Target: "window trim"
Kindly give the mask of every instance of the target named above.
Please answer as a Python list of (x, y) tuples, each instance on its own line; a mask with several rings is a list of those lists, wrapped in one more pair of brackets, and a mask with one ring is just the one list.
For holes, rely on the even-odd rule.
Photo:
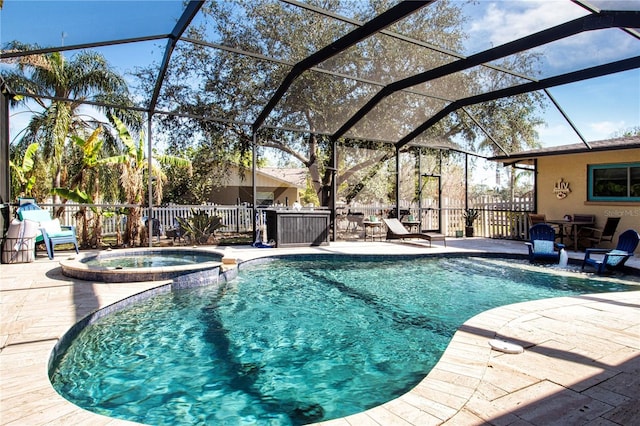
[[(634, 197), (630, 196), (630, 180), (631, 176), (630, 171), (631, 168), (640, 168), (640, 162), (633, 162), (631, 163), (620, 163), (598, 164), (591, 164), (587, 165), (587, 201), (590, 202), (604, 201), (619, 202), (640, 202), (640, 196)], [(628, 196), (598, 196), (594, 195), (594, 170), (612, 169), (614, 168), (620, 169), (625, 168), (627, 169), (627, 188)]]

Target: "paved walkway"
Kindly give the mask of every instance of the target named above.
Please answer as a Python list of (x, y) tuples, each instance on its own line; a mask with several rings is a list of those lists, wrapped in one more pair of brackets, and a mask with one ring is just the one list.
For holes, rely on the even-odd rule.
[[(346, 418), (325, 422), (324, 425), (531, 425), (639, 425), (640, 412), (640, 291), (552, 299), (516, 304), (487, 311), (467, 321), (457, 332), (442, 358), (426, 378), (410, 392), (381, 406)], [(57, 394), (49, 382), (47, 373), (50, 353), (58, 340), (75, 322), (96, 309), (164, 283), (105, 284), (72, 280), (62, 275), (57, 263), (41, 256), (32, 264), (1, 265), (0, 287), (2, 320), (0, 334), (0, 425), (117, 425), (130, 423), (97, 415), (78, 408)], [(397, 243), (333, 243), (327, 247), (304, 249), (263, 249), (242, 248), (226, 249), (229, 255), (243, 260), (269, 254), (299, 252), (366, 253), (370, 254), (478, 251), (525, 254), (524, 244), (505, 240), (453, 239), (447, 242), (447, 248)], [(525, 346), (525, 353), (512, 355), (491, 350), (487, 341), (497, 337)], [(640, 260), (634, 257), (629, 264), (640, 270)], [(578, 258), (580, 253), (570, 253), (571, 257)]]

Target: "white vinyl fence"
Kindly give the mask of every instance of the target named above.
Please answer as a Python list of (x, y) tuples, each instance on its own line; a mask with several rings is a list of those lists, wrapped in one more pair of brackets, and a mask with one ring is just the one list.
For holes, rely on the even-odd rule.
[[(252, 232), (253, 228), (252, 213), (252, 208), (243, 205), (237, 206), (209, 205), (174, 205), (154, 207), (152, 216), (160, 221), (163, 235), (166, 230), (176, 226), (175, 218), (190, 218), (193, 211), (204, 211), (210, 216), (215, 215), (221, 217), (224, 227), (216, 232), (237, 233)], [(118, 206), (109, 206), (99, 205), (104, 214), (102, 236), (116, 235), (117, 226), (124, 232), (127, 216), (123, 209)], [(60, 221), (65, 225), (79, 225), (75, 218), (82, 206), (76, 204), (66, 203), (65, 212)], [(141, 214), (143, 221), (148, 215), (148, 208), (142, 208)], [(41, 204), (40, 207), (53, 211), (53, 205)], [(92, 209), (87, 209), (87, 216), (90, 220), (93, 216)]]
[[(480, 209), (480, 215), (474, 224), (475, 236), (498, 238), (522, 239), (527, 237), (527, 212), (533, 211), (533, 199), (523, 199), (507, 202), (490, 197), (482, 197), (469, 201), (469, 208)], [(163, 234), (169, 229), (175, 226), (175, 217), (187, 218), (191, 216), (193, 211), (205, 211), (207, 214), (221, 216), (224, 227), (216, 232), (223, 233), (250, 233), (253, 229), (253, 209), (246, 205), (173, 205), (154, 207), (152, 216), (160, 221)], [(409, 202), (400, 203), (400, 215), (408, 214), (421, 219), (421, 230), (438, 230), (448, 236), (455, 236), (457, 231), (464, 231), (464, 204), (461, 200), (442, 199), (443, 206), (439, 208), (434, 204), (418, 206)], [(354, 214), (368, 216), (386, 217), (395, 210), (395, 205), (375, 204), (362, 205), (353, 204), (348, 206), (339, 206), (336, 210), (336, 222), (337, 230), (345, 230), (349, 225), (348, 216)], [(106, 236), (115, 235), (117, 227), (124, 231), (126, 215), (122, 206), (112, 206), (98, 205), (104, 213), (102, 234)], [(67, 203), (61, 222), (65, 225), (80, 225), (76, 218), (80, 205)], [(41, 207), (53, 212), (53, 204), (40, 204)], [(142, 217), (146, 218), (149, 209), (142, 208)], [(89, 207), (86, 214), (90, 220), (93, 213)]]

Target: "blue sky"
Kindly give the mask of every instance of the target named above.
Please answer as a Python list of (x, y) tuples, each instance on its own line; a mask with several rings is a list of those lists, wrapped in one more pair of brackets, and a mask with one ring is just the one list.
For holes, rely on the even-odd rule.
[[(182, 11), (182, 2), (177, 0), (155, 1), (60, 1), (5, 0), (3, 8), (0, 12), (0, 44), (15, 39), (45, 45), (60, 44), (64, 34), (64, 45), (71, 45), (85, 42), (161, 34), (169, 32)], [(588, 140), (606, 139), (616, 132), (640, 126), (640, 70), (635, 70), (598, 79), (550, 89), (552, 94)], [(463, 6), (471, 17), (468, 29), (470, 37), (465, 54), (489, 48), (582, 15), (586, 12), (569, 0), (524, 0), (492, 1), (485, 0)], [(574, 37), (552, 46), (544, 46), (537, 51), (542, 57), (542, 76), (565, 72), (587, 64), (597, 65), (605, 61), (640, 55), (640, 41), (615, 29), (599, 33), (593, 32)], [(165, 40), (98, 49), (118, 71), (125, 74), (131, 71), (138, 65), (160, 60)], [(580, 142), (577, 137), (552, 105), (545, 114), (546, 125), (538, 128), (542, 144), (548, 146)], [(640, 0), (612, 1), (595, 1), (595, 5), (617, 8), (640, 10)], [(20, 125), (25, 113), (12, 118), (12, 130)]]
[[(587, 140), (593, 141), (609, 138), (613, 133), (640, 126), (640, 70), (633, 71), (548, 89)], [(497, 46), (534, 32), (586, 15), (583, 9), (571, 2), (554, 0), (528, 1), (521, 0), (504, 2), (483, 0), (466, 8), (472, 16), (472, 24), (469, 32), (471, 41), (480, 41), (481, 45), (470, 45), (468, 50), (477, 51)], [(599, 65), (604, 62), (640, 55), (640, 41), (617, 29), (612, 29), (599, 32), (588, 32), (536, 50), (542, 54), (542, 77), (572, 71), (577, 67)], [(581, 142), (554, 107), (550, 105), (545, 115), (546, 125), (539, 128), (540, 139), (544, 146), (551, 146)], [(600, 1), (596, 0), (591, 2), (604, 9), (617, 10), (640, 10), (640, 0), (614, 1), (610, 0)]]

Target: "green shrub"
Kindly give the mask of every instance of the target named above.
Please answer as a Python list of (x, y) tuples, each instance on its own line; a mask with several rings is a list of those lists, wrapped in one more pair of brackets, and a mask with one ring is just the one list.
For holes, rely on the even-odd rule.
[(206, 244), (211, 236), (215, 236), (215, 231), (224, 227), (221, 217), (215, 215), (209, 216), (206, 211), (201, 210), (199, 211), (192, 209), (192, 216), (186, 219), (184, 218), (176, 218), (182, 229), (185, 237), (197, 244)]

